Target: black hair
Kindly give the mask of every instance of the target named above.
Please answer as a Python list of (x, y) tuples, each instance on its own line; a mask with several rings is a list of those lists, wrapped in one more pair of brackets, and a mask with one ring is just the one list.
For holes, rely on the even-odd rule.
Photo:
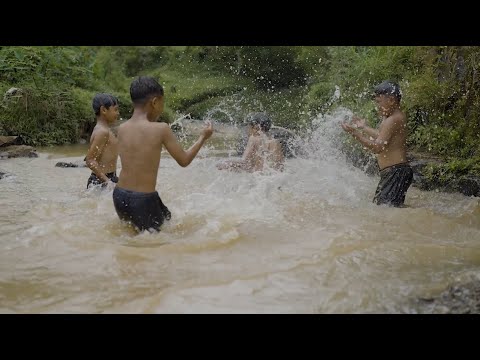
[(110, 94), (104, 93), (97, 93), (94, 97), (92, 101), (92, 105), (94, 112), (96, 116), (100, 115), (100, 110), (101, 106), (103, 106), (108, 109), (112, 106), (118, 105), (118, 99), (114, 96)]
[(378, 85), (374, 87), (374, 96), (383, 95), (389, 95), (394, 96), (400, 103), (402, 95), (400, 88), (398, 84), (392, 81), (387, 80)]
[(164, 92), (163, 87), (154, 78), (145, 76), (140, 76), (132, 81), (130, 88), (130, 93), (131, 99), (133, 103), (141, 105), (145, 104), (147, 100), (154, 96), (163, 96)]
[(251, 113), (247, 115), (247, 121), (250, 125), (254, 126), (255, 125), (259, 125), (262, 131), (267, 132), (271, 129), (272, 121), (270, 117), (267, 113), (263, 112), (257, 112), (255, 113)]

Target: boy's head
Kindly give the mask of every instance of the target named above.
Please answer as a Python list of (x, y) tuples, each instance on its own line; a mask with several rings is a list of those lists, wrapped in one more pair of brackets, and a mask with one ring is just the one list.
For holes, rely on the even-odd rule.
[(271, 119), (267, 113), (263, 112), (258, 112), (254, 113), (251, 113), (247, 115), (247, 123), (254, 128), (260, 129), (260, 130), (264, 132), (268, 132), (270, 130), (272, 123)]
[(390, 81), (385, 81), (381, 83), (374, 87), (374, 92), (375, 96), (383, 95), (392, 96), (397, 99), (398, 102), (400, 102), (402, 96), (400, 88), (398, 84), (394, 82)]
[(389, 113), (393, 107), (397, 107), (400, 103), (402, 96), (400, 88), (398, 84), (394, 82), (390, 81), (385, 81), (374, 87), (374, 99), (377, 105), (379, 111), (384, 115)]
[(118, 99), (114, 96), (110, 94), (102, 93), (97, 93), (94, 97), (92, 101), (92, 107), (96, 116), (99, 117), (103, 117), (109, 124), (117, 120), (119, 114), (118, 105)]
[(145, 108), (147, 114), (151, 115), (152, 120), (156, 121), (163, 111), (164, 105), (164, 101), (163, 97), (164, 93), (163, 87), (153, 77), (141, 76), (133, 80), (130, 87), (130, 93), (131, 99), (135, 107), (139, 106)]

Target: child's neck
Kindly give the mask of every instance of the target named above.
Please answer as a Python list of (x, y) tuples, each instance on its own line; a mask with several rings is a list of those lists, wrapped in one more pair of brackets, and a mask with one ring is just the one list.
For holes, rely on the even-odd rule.
[(141, 107), (135, 107), (132, 115), (131, 119), (136, 120), (146, 120), (150, 122), (154, 121), (153, 120), (151, 114), (145, 109)]
[(384, 118), (387, 118), (394, 114), (396, 112), (400, 110), (400, 109), (398, 105), (392, 105), (391, 107), (387, 109), (387, 110), (383, 115)]
[(101, 118), (97, 118), (97, 125), (106, 126), (104, 127), (109, 127), (109, 125), (106, 120), (100, 117)]

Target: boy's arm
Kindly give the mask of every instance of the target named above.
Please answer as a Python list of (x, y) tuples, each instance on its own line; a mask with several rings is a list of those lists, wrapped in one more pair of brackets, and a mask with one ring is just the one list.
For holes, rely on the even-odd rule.
[(257, 151), (257, 142), (254, 136), (250, 136), (247, 143), (244, 153), (242, 157), (242, 161), (246, 164), (252, 164), (255, 155)]
[(365, 120), (360, 118), (356, 116), (352, 116), (352, 123), (356, 125), (358, 129), (359, 129), (363, 130), (366, 134), (376, 139), (379, 135), (379, 130), (372, 128), (367, 125)]
[(352, 126), (348, 124), (342, 124), (342, 128), (349, 133), (355, 138), (364, 146), (373, 152), (377, 154), (383, 152), (387, 146), (391, 138), (397, 129), (398, 125), (395, 117), (391, 116), (385, 120), (381, 130), (378, 136), (375, 140), (371, 140), (362, 134), (359, 130)]
[(274, 162), (274, 167), (276, 170), (283, 171), (285, 159), (281, 143), (277, 140), (275, 147), (273, 158)]
[(158, 124), (163, 127), (161, 128), (163, 132), (163, 144), (172, 157), (175, 159), (180, 166), (185, 167), (189, 165), (196, 156), (206, 140), (211, 136), (213, 132), (213, 128), (211, 122), (207, 122), (207, 127), (203, 129), (202, 133), (197, 141), (186, 151), (182, 147), (176, 138), (173, 132), (170, 127), (166, 124)]
[(102, 182), (108, 182), (108, 178), (103, 172), (100, 168), (98, 161), (101, 157), (107, 143), (109, 135), (109, 132), (105, 130), (98, 130), (97, 134), (93, 137), (91, 145), (87, 153), (86, 158), (86, 164)]
[(376, 138), (379, 136), (379, 130), (372, 128), (366, 125), (364, 127), (360, 128), (362, 130), (368, 135), (371, 137)]
[(250, 135), (245, 149), (241, 160), (232, 160), (226, 161), (217, 165), (217, 168), (221, 170), (228, 169), (237, 169), (249, 171), (252, 167), (253, 157), (256, 151), (256, 142), (254, 137)]

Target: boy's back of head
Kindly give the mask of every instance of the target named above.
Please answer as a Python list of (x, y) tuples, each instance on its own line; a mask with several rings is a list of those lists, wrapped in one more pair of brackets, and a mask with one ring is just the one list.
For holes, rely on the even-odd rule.
[(374, 95), (376, 96), (383, 95), (387, 95), (394, 96), (400, 103), (402, 95), (401, 92), (399, 85), (395, 82), (387, 80), (381, 83), (374, 87)]
[(251, 126), (259, 125), (261, 129), (263, 132), (267, 132), (270, 130), (272, 123), (271, 119), (267, 113), (263, 112), (258, 112), (254, 113), (251, 113), (247, 115), (247, 121)]
[(92, 101), (92, 107), (96, 116), (100, 116), (100, 112), (101, 106), (103, 106), (108, 109), (112, 106), (118, 105), (118, 99), (114, 96), (110, 94), (104, 93), (97, 93), (94, 97)]
[(130, 88), (130, 94), (132, 102), (136, 105), (144, 105), (151, 97), (158, 96), (163, 96), (164, 92), (163, 87), (154, 78), (145, 76), (140, 76), (132, 81)]

